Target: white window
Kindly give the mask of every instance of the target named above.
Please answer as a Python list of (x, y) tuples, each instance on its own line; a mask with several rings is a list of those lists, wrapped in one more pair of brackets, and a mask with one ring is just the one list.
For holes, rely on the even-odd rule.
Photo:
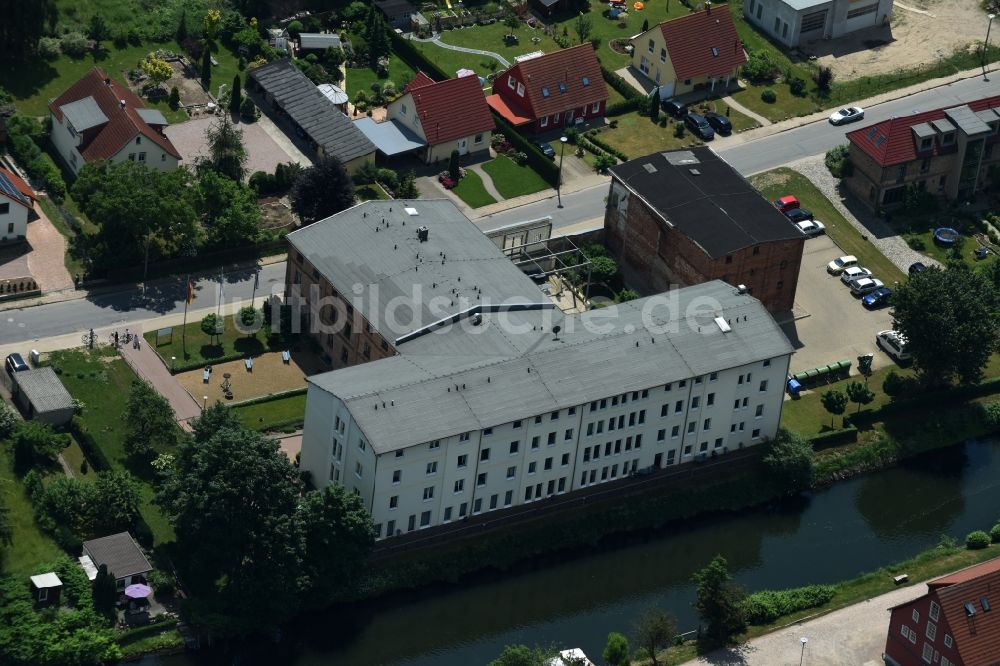
[(481, 144), (483, 141), (483, 134), (481, 133), (474, 136), (474, 144)]
[(513, 91), (516, 87), (516, 81), (514, 77), (512, 76), (508, 76), (508, 87)]
[(362, 465), (359, 461), (356, 465), (355, 473), (358, 478), (362, 478), (363, 474), (363, 467)]
[(434, 491), (434, 487), (433, 486), (427, 487), (423, 490), (423, 500), (426, 501), (433, 499)]
[(454, 493), (458, 494), (464, 491), (464, 479), (460, 479), (455, 481), (454, 486)]
[(548, 125), (549, 120), (548, 116), (545, 116), (541, 118), (540, 125), (542, 127), (547, 127)]
[(667, 53), (665, 48), (661, 48), (660, 51), (660, 60), (661, 64), (666, 62)]
[(438, 449), (440, 445), (440, 441), (439, 440), (435, 440), (429, 443), (429, 449), (433, 450), (434, 449)]
[(953, 645), (953, 640), (950, 634), (945, 634), (944, 637), (944, 645), (950, 649)]
[(519, 82), (517, 85), (517, 95), (523, 97), (524, 95), (525, 88), (523, 84)]
[(507, 479), (511, 479), (515, 478), (516, 474), (516, 468), (515, 466), (511, 466), (507, 468), (507, 473), (506, 477)]
[(467, 466), (468, 455), (459, 455), (457, 462), (457, 468), (463, 468)]
[(358, 443), (358, 447), (361, 451), (365, 451), (366, 449), (366, 443), (364, 439), (359, 439)]
[(936, 639), (936, 624), (932, 622), (928, 622), (925, 633), (927, 639), (932, 642)]
[(759, 389), (760, 392), (765, 392), (767, 389), (768, 384), (767, 380), (764, 380), (760, 382)]
[(918, 610), (914, 609), (912, 611), (912, 618), (913, 622), (918, 623), (919, 623), (920, 619), (920, 614)]
[(405, 104), (401, 104), (401, 113), (404, 115), (408, 114), (407, 113), (407, 108)]
[(909, 634), (909, 630), (908, 626), (904, 624), (901, 627), (900, 633), (904, 638), (908, 638)]
[(389, 499), (389, 509), (392, 510), (396, 509), (398, 506), (398, 496), (391, 496)]
[(762, 405), (757, 405), (755, 412), (755, 418), (759, 418), (763, 416), (763, 412), (764, 406)]
[(146, 152), (141, 152), (139, 153), (138, 154), (138, 161), (143, 164), (146, 160)]
[(916, 631), (910, 628), (909, 633), (909, 639), (912, 644), (916, 644), (917, 636)]
[(437, 461), (427, 462), (426, 471), (427, 475), (434, 475), (437, 471), (437, 465), (438, 465)]
[(760, 437), (760, 429), (754, 429), (752, 432), (752, 439), (759, 439)]
[(401, 471), (396, 469), (393, 473), (392, 478), (392, 483), (395, 484), (399, 484), (401, 481)]
[(933, 657), (933, 648), (930, 644), (925, 642), (922, 649), (922, 660), (928, 664), (932, 663)]
[(460, 442), (464, 442), (469, 441), (470, 437), (470, 433), (467, 432), (465, 433), (460, 434), (459, 439)]
[(653, 54), (654, 50), (654, 40), (649, 38), (648, 43), (648, 52)]
[(929, 615), (930, 619), (936, 622), (939, 618), (940, 606), (936, 602), (932, 601), (930, 605), (929, 611)]
[(592, 104), (591, 111), (593, 113), (598, 113), (600, 110), (600, 102), (595, 102)]

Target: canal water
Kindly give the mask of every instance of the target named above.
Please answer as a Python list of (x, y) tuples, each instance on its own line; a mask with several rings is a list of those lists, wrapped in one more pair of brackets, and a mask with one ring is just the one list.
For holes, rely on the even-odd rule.
[(656, 605), (677, 615), (681, 629), (693, 629), (698, 622), (691, 606), (693, 594), (691, 575), (719, 552), (727, 558), (737, 581), (750, 589), (777, 588), (838, 581), (906, 558), (937, 543), (943, 533), (962, 539), (971, 529), (989, 529), (1000, 517), (1000, 440), (975, 441), (910, 460), (896, 468), (852, 479), (821, 491), (736, 516), (713, 517), (614, 544), (464, 585), (444, 588), (409, 599), (395, 599), (335, 613), (320, 613), (298, 619), (288, 630), (280, 648), (263, 651), (259, 645), (232, 659), (210, 654), (194, 660), (186, 656), (145, 659), (145, 666), (186, 666), (196, 663), (279, 663), (300, 666), (354, 665), (431, 666), (479, 666), (487, 663), (509, 643), (554, 644), (559, 647), (582, 647), (592, 658), (600, 654), (609, 631), (628, 633), (634, 620), (643, 610)]

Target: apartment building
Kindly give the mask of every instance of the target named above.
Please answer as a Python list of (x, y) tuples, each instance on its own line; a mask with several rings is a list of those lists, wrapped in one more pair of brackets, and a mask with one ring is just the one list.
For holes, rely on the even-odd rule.
[(916, 187), (948, 200), (967, 200), (987, 186), (997, 186), (996, 167), (1000, 161), (1000, 151), (996, 150), (1000, 135), (1000, 95), (957, 106), (897, 117), (849, 132), (846, 137), (850, 143), (849, 154), (854, 173), (842, 179), (847, 188), (874, 210), (889, 209), (903, 205), (908, 188)]

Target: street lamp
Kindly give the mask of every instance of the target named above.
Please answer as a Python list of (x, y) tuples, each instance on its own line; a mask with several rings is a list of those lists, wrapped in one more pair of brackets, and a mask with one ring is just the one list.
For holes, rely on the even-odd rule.
[(561, 202), (561, 176), (564, 152), (565, 146), (568, 140), (566, 136), (560, 136), (561, 147), (560, 152), (559, 171), (557, 185), (557, 193), (558, 203), (557, 207), (561, 209), (563, 206)]
[(987, 72), (988, 44), (992, 22), (996, 15), (992, 13), (988, 14), (989, 21), (986, 37), (984, 44), (982, 58), (982, 65), (984, 81), (988, 81)]
[(806, 637), (801, 637), (800, 639), (801, 645), (800, 666), (802, 666), (804, 657), (804, 652), (809, 639)]

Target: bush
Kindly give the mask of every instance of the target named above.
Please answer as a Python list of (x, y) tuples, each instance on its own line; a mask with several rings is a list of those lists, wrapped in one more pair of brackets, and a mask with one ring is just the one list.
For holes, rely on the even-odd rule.
[(789, 83), (790, 92), (795, 96), (802, 97), (806, 95), (806, 83), (804, 79), (798, 78), (797, 77), (792, 79)]
[(992, 527), (990, 534), (993, 543), (1000, 543), (1000, 522)]
[(253, 122), (257, 120), (259, 116), (258, 113), (257, 108), (252, 99), (248, 97), (244, 97), (241, 103), (240, 110), (240, 117), (245, 122)]
[(983, 418), (986, 425), (995, 429), (1000, 427), (1000, 402), (992, 402), (987, 404), (983, 405)]
[(387, 188), (390, 190), (395, 191), (398, 187), (399, 183), (399, 179), (396, 171), (386, 168), (379, 168), (377, 174), (377, 180)]
[(849, 176), (853, 173), (853, 166), (849, 158), (849, 144), (843, 144), (833, 148), (825, 154), (825, 164), (832, 175), (838, 178)]
[(589, 135), (589, 140), (594, 144), (606, 152), (624, 162), (629, 160), (628, 155), (603, 141), (596, 135)]
[(777, 97), (776, 93), (773, 89), (767, 88), (762, 91), (761, 96), (761, 100), (765, 102), (770, 104), (775, 102)]
[(595, 170), (600, 173), (605, 173), (611, 167), (617, 165), (617, 160), (613, 156), (603, 153), (596, 157), (595, 164)]
[(682, 138), (685, 133), (685, 124), (681, 121), (677, 121), (673, 123), (674, 132), (674, 136), (678, 138)]
[(58, 59), (61, 54), (61, 44), (60, 39), (48, 37), (43, 37), (39, 39), (38, 46), (39, 55), (46, 60), (53, 60)]
[(904, 396), (915, 391), (917, 387), (917, 381), (911, 377), (904, 377), (900, 375), (893, 369), (886, 377), (883, 383), (883, 391), (893, 399)]
[(922, 237), (914, 234), (907, 234), (905, 237), (906, 242), (913, 250), (918, 251), (922, 251), (926, 249), (926, 243)]
[(518, 166), (523, 166), (527, 164), (528, 158), (527, 154), (522, 151), (516, 151), (511, 154), (510, 157)]
[(642, 102), (642, 98), (633, 98), (614, 103), (606, 107), (605, 116), (611, 117), (614, 116), (623, 115), (639, 109)]
[(775, 80), (777, 73), (777, 68), (772, 61), (768, 52), (764, 50), (756, 50), (749, 55), (748, 62), (742, 67), (742, 74), (751, 81), (757, 83), (765, 82), (769, 83)]
[(576, 145), (580, 133), (578, 129), (574, 127), (571, 127), (566, 129), (562, 134), (567, 138), (567, 142), (572, 145)]
[(163, 595), (168, 596), (173, 594), (176, 589), (176, 585), (173, 576), (156, 568), (148, 574), (147, 578), (149, 583), (157, 595)]
[(820, 67), (813, 77), (819, 91), (824, 93), (829, 92), (833, 79), (833, 73), (831, 67)]
[(170, 91), (168, 104), (171, 109), (176, 111), (180, 105), (180, 97), (178, 88), (175, 86), (173, 86)]
[(627, 100), (636, 100), (639, 104), (643, 101), (645, 96), (634, 88), (621, 77), (614, 72), (601, 65), (602, 75), (606, 83), (614, 89)]
[(970, 550), (977, 550), (987, 548), (991, 542), (991, 536), (984, 531), (978, 530), (969, 533), (966, 538), (966, 547)]
[(84, 35), (78, 32), (70, 32), (63, 36), (60, 41), (62, 51), (71, 57), (76, 58), (81, 58), (86, 52), (88, 48), (88, 40)]
[(828, 602), (835, 596), (836, 588), (830, 585), (811, 585), (809, 586), (777, 591), (765, 590), (752, 594), (745, 600), (744, 605), (747, 622), (754, 625), (763, 625), (773, 621), (780, 617), (802, 610), (819, 607)]

